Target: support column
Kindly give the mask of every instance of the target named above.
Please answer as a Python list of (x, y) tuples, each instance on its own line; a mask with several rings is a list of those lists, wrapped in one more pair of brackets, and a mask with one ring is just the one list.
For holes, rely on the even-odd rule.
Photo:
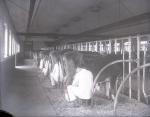
[(87, 42), (87, 51), (91, 50), (89, 48), (90, 44), (91, 43)]
[(81, 41), (80, 46), (80, 51), (82, 51), (83, 46)]
[(85, 42), (85, 51), (88, 51), (87, 46), (87, 42)]
[[(145, 89), (145, 76), (146, 78), (145, 72), (145, 68), (143, 68), (143, 77), (142, 88), (144, 97), (147, 98), (147, 95)], [(146, 47), (144, 47), (144, 51), (143, 64), (144, 66), (146, 63)], [(145, 44), (145, 46), (146, 46), (146, 45)]]
[(108, 53), (107, 52), (106, 46), (107, 44), (105, 40), (103, 46), (104, 49), (104, 53)]
[(113, 39), (111, 42), (111, 53), (114, 53), (115, 51), (115, 41)]
[(97, 41), (97, 52), (100, 53), (100, 41)]
[(77, 46), (78, 49), (76, 50), (80, 51), (80, 43), (78, 43)]
[(114, 51), (116, 55), (117, 53), (116, 49), (117, 47), (117, 40), (115, 38), (114, 47)]
[[(137, 36), (137, 67), (141, 66), (140, 65), (140, 36)], [(140, 89), (141, 89), (140, 80), (141, 82), (140, 77), (140, 70), (138, 70), (137, 73), (137, 84), (138, 88), (137, 91), (138, 89), (138, 93), (137, 96), (139, 102), (140, 100), (140, 92), (141, 94)]]
[[(123, 65), (123, 74), (122, 78), (123, 76), (123, 82), (125, 78), (125, 61), (124, 63), (125, 57), (125, 53), (124, 44), (124, 40), (121, 41), (122, 53)], [(124, 91), (124, 85), (123, 87), (123, 93)]]
[(101, 49), (102, 43), (103, 42), (99, 41), (99, 51), (100, 55), (102, 50)]
[(95, 52), (98, 52), (98, 41), (95, 41)]
[(89, 51), (91, 51), (91, 42), (89, 42)]
[[(132, 96), (132, 81), (130, 76), (129, 78), (129, 97), (131, 100)], [(133, 59), (131, 57), (132, 50), (131, 47), (131, 38), (130, 36), (128, 40), (129, 44), (128, 47), (129, 45), (129, 60)], [(131, 62), (129, 62), (129, 73), (131, 73)]]
[(113, 53), (112, 52), (111, 48), (113, 47), (111, 47), (112, 45), (111, 46), (112, 41), (110, 39), (109, 41), (109, 47), (110, 45), (109, 50), (109, 54)]

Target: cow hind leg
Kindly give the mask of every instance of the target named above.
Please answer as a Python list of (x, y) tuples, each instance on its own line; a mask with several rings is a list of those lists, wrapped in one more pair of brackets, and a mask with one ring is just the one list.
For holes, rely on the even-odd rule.
[(111, 92), (110, 90), (111, 95), (111, 99), (114, 100), (115, 99), (116, 87), (117, 77), (115, 76), (111, 78), (110, 82), (110, 86)]
[(106, 78), (105, 82), (106, 80), (106, 90), (105, 90), (107, 98), (110, 99), (110, 78)]

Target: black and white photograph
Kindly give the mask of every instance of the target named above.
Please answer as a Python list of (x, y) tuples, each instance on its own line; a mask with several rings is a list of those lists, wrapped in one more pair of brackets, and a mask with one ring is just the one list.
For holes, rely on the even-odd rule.
[(60, 117), (79, 116), (90, 117), (95, 116), (100, 117), (109, 116), (134, 116), (141, 117), (150, 116), (150, 0), (0, 0), (0, 117), (6, 116), (11, 117)]

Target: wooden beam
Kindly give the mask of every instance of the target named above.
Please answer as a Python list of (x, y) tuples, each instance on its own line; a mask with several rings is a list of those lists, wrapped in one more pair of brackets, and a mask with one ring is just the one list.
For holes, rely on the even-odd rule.
[(26, 33), (22, 32), (17, 32), (16, 34), (20, 36), (33, 37), (46, 37), (44, 36), (49, 37), (56, 37), (57, 38), (58, 37), (67, 38), (65, 39), (70, 38), (68, 39), (73, 38), (81, 38), (86, 37), (101, 38), (108, 38), (113, 36), (111, 35), (83, 35), (69, 34), (64, 34), (50, 33), (34, 33), (30, 32)]
[(33, 22), (35, 17), (36, 17), (37, 13), (38, 10), (41, 2), (41, 0), (36, 0), (34, 7), (34, 8), (31, 19), (30, 24), (31, 26)]
[(30, 0), (30, 5), (28, 18), (27, 29), (26, 29), (28, 33), (29, 31), (29, 30), (31, 22), (32, 16), (33, 16), (34, 8), (36, 1), (37, 0)]

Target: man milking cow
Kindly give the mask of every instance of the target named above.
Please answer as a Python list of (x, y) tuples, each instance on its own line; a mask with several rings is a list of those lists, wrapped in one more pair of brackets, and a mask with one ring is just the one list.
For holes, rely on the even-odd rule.
[(66, 74), (66, 82), (65, 99), (69, 102), (70, 102), (74, 101), (78, 99), (83, 100), (90, 101), (92, 95), (93, 79), (93, 75), (91, 71), (90, 73), (90, 71), (86, 69), (81, 67), (82, 62), (83, 58), (82, 60), (82, 54), (78, 52), (73, 51), (71, 52), (65, 53), (64, 56), (63, 61), (64, 59)]
[[(74, 102), (77, 100), (81, 100), (86, 102), (90, 102), (91, 99), (93, 95), (92, 96), (93, 86), (93, 74), (91, 71), (84, 67), (83, 63), (83, 56), (84, 54), (80, 52), (70, 50), (67, 50), (63, 51), (54, 51), (50, 53), (50, 56), (52, 63), (51, 62), (52, 65), (50, 73), (50, 78), (52, 87), (57, 87), (58, 85), (60, 89), (64, 88), (64, 92), (65, 98), (68, 102)], [(106, 89), (107, 87), (106, 94), (108, 97), (111, 89), (111, 93), (113, 94), (115, 86), (116, 78), (117, 78), (116, 73), (112, 74), (114, 67), (112, 71), (112, 69), (108, 69), (108, 71), (110, 72), (104, 73), (108, 75), (103, 75), (99, 78), (100, 80), (101, 81), (108, 80), (106, 84)], [(59, 85), (63, 83), (64, 87), (60, 87)], [(100, 64), (102, 64), (101, 61)]]

